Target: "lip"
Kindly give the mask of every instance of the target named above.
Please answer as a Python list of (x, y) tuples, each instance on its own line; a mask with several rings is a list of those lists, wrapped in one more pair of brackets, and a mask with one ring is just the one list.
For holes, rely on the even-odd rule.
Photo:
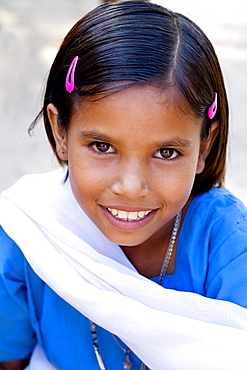
[[(128, 231), (132, 231), (140, 229), (149, 223), (153, 218), (158, 210), (159, 209), (154, 209), (139, 207), (126, 207), (114, 206), (108, 207), (100, 206), (101, 209), (108, 222), (110, 222), (112, 226), (119, 229)], [(119, 219), (118, 219), (111, 214), (107, 209), (108, 208), (113, 208), (124, 211), (129, 212), (133, 212), (138, 211), (136, 212), (151, 210), (151, 212), (146, 216), (143, 219), (131, 221), (127, 221)]]
[(154, 211), (158, 209), (158, 207), (154, 208), (155, 207), (149, 207), (131, 206), (114, 205), (110, 205), (104, 206), (106, 205), (99, 205), (103, 208), (108, 208), (115, 209), (127, 212), (132, 212), (149, 211)]

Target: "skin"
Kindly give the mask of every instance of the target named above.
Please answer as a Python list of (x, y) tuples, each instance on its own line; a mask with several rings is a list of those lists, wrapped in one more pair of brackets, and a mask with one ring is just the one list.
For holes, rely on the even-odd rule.
[[(108, 239), (120, 245), (127, 257), (141, 274), (149, 278), (159, 275), (160, 268), (169, 242), (175, 216), (181, 209), (183, 218), (192, 199), (191, 192), (195, 176), (203, 171), (206, 159), (217, 133), (218, 122), (213, 123), (208, 141), (200, 141), (202, 121), (195, 117), (185, 101), (176, 90), (162, 90), (150, 86), (131, 88), (93, 102), (86, 101), (77, 108), (71, 119), (67, 133), (60, 129), (57, 122), (58, 112), (53, 104), (48, 105), (48, 114), (56, 143), (57, 153), (61, 160), (68, 161), (68, 165), (72, 190), (80, 206)], [(127, 211), (151, 210), (150, 216), (141, 221), (122, 221), (115, 218), (107, 211), (107, 207)], [(23, 370), (28, 363), (27, 359), (0, 363), (0, 369), (15, 370)], [(176, 244), (166, 273), (173, 274), (176, 262)]]
[(29, 359), (22, 359), (20, 360), (4, 362), (1, 362), (0, 365), (0, 370), (21, 370), (25, 368), (28, 365)]
[[(73, 192), (80, 206), (108, 239), (121, 246), (127, 257), (141, 274), (147, 277), (157, 276), (168, 245), (175, 216), (181, 210), (185, 213), (192, 198), (191, 191), (195, 176), (204, 170), (206, 156), (209, 152), (217, 132), (217, 122), (212, 127), (208, 141), (201, 141), (202, 120), (195, 117), (189, 106), (176, 89), (163, 90), (151, 86), (130, 88), (97, 100), (84, 102), (77, 108), (70, 121), (67, 133), (59, 128), (57, 122), (57, 109), (51, 103), (48, 107), (48, 113), (56, 143), (57, 153), (62, 160), (68, 161), (70, 179)], [(131, 212), (145, 210), (152, 211), (145, 221), (138, 222), (126, 221), (119, 221), (108, 212), (108, 208)], [(174, 252), (167, 273), (174, 273), (176, 252)]]

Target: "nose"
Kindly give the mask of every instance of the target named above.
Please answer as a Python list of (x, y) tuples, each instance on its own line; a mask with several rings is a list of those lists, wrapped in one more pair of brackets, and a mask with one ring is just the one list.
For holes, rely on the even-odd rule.
[(111, 191), (116, 194), (125, 196), (129, 199), (135, 199), (133, 198), (148, 196), (149, 192), (148, 172), (146, 166), (135, 158), (125, 162), (120, 165), (115, 176), (113, 181), (111, 185)]

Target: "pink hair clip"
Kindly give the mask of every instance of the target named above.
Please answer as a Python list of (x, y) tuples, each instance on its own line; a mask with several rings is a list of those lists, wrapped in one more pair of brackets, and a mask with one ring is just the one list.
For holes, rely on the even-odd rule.
[(216, 92), (214, 94), (215, 96), (214, 100), (212, 104), (208, 109), (208, 118), (213, 119), (217, 111), (217, 94)]
[(75, 70), (77, 63), (77, 61), (80, 59), (78, 58), (80, 57), (76, 56), (71, 63), (66, 77), (65, 84), (66, 89), (70, 94), (74, 89), (75, 85), (74, 84), (74, 78)]

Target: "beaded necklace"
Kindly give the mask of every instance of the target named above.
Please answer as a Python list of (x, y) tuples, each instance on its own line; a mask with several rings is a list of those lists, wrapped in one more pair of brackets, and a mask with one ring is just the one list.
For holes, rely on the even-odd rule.
[[(167, 270), (175, 244), (180, 223), (181, 217), (181, 211), (176, 215), (171, 235), (167, 250), (160, 270), (158, 282), (159, 285), (162, 285), (164, 277), (166, 274)], [(100, 370), (106, 370), (103, 360), (99, 351), (99, 347), (95, 323), (90, 320), (90, 326), (92, 337), (94, 351), (99, 365)], [(125, 356), (123, 362), (123, 369), (130, 369), (132, 366), (129, 355), (132, 351), (123, 347), (117, 337), (113, 333), (112, 335), (114, 339), (118, 345), (123, 351)], [(144, 370), (148, 367), (142, 362), (140, 370)]]

